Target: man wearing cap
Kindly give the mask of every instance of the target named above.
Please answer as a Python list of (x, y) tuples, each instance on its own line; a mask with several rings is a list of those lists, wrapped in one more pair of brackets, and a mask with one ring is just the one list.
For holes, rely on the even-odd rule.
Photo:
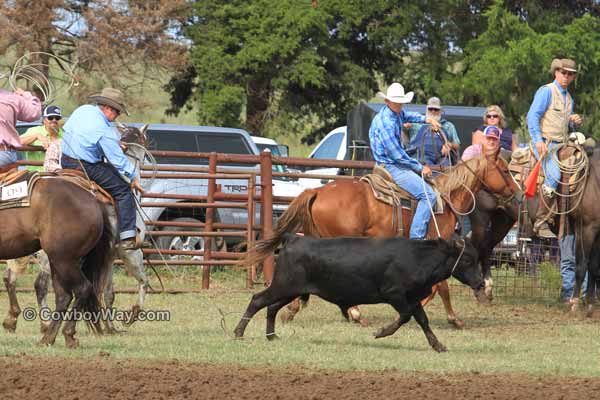
[[(444, 143), (441, 147), (440, 152), (441, 156), (447, 156), (452, 151), (458, 152), (460, 147), (460, 142), (455, 125), (442, 117), (442, 111), (441, 100), (437, 97), (432, 97), (427, 101), (426, 117), (440, 122), (442, 129), (436, 132), (441, 133), (445, 136), (442, 139)], [(422, 144), (420, 139), (427, 129), (430, 129), (430, 125), (421, 123), (416, 123), (412, 124), (409, 122), (404, 124), (404, 128), (408, 130), (408, 138), (412, 147), (419, 149)]]
[(555, 209), (556, 191), (561, 175), (558, 163), (547, 152), (558, 144), (566, 141), (570, 126), (575, 127), (580, 125), (582, 121), (581, 115), (573, 114), (574, 104), (573, 100), (567, 89), (576, 77), (577, 69), (575, 60), (566, 59), (554, 59), (551, 64), (551, 71), (554, 81), (539, 88), (535, 95), (527, 116), (528, 127), (536, 157), (543, 157), (542, 165), (545, 175), (545, 179), (542, 190), (543, 201), (540, 201), (533, 229), (537, 233), (548, 230), (547, 224), (553, 215), (553, 210)]
[(370, 143), (374, 158), (377, 163), (383, 165), (390, 173), (397, 184), (412, 195), (419, 201), (415, 212), (410, 231), (410, 239), (424, 239), (427, 233), (428, 224), (430, 219), (430, 213), (427, 199), (433, 204), (435, 200), (435, 195), (431, 187), (423, 181), (420, 175), (431, 176), (431, 168), (422, 165), (407, 154), (401, 142), (402, 125), (406, 122), (430, 123), (433, 129), (441, 129), (440, 122), (418, 113), (407, 112), (402, 109), (403, 105), (412, 101), (414, 93), (410, 92), (405, 94), (403, 86), (398, 83), (392, 83), (387, 90), (386, 94), (379, 92), (378, 96), (383, 97), (386, 104), (373, 119), (369, 132)]
[(501, 132), (499, 128), (495, 126), (486, 126), (483, 131), (483, 135), (485, 139), (482, 143), (477, 143), (471, 145), (465, 149), (461, 158), (464, 162), (472, 158), (482, 155), (487, 156), (485, 157), (491, 156), (495, 157), (498, 152), (500, 148), (500, 142)]
[(88, 176), (111, 194), (116, 201), (119, 233), (122, 249), (134, 248), (140, 244), (136, 243), (136, 213), (134, 196), (130, 188), (143, 192), (138, 177), (134, 176), (135, 170), (134, 164), (128, 160), (120, 146), (118, 133), (111, 123), (117, 119), (122, 112), (128, 115), (122, 92), (113, 88), (104, 88), (101, 92), (88, 97), (95, 104), (89, 104), (78, 107), (71, 115), (64, 128), (62, 168), (84, 169)]
[(39, 99), (29, 92), (17, 89), (12, 92), (0, 90), (0, 173), (9, 169), (17, 162), (17, 154), (15, 149), (19, 148), (22, 144), (18, 133), (16, 129), (16, 124), (17, 120), (31, 122), (38, 120), (41, 115), (41, 103)]
[[(550, 232), (548, 226), (548, 221), (552, 221), (556, 207), (556, 191), (561, 174), (558, 164), (547, 152), (555, 146), (566, 141), (569, 129), (579, 126), (582, 122), (581, 116), (573, 114), (574, 104), (572, 97), (567, 90), (569, 85), (574, 81), (577, 73), (577, 67), (574, 60), (557, 58), (552, 61), (550, 71), (554, 78), (554, 81), (539, 88), (534, 97), (533, 102), (527, 115), (527, 120), (531, 141), (536, 145), (533, 149), (537, 157), (543, 157), (542, 166), (545, 174), (545, 178), (541, 193), (542, 201), (538, 201), (538, 208), (533, 229), (538, 236), (546, 235)], [(575, 253), (575, 238), (573, 234), (565, 234), (559, 239), (560, 259), (560, 271), (562, 279), (561, 300), (566, 301), (572, 296), (575, 279), (576, 260)]]
[(61, 168), (60, 161), (61, 152), (60, 141), (64, 133), (60, 125), (62, 118), (62, 113), (60, 108), (54, 105), (50, 105), (45, 108), (42, 114), (43, 120), (43, 125), (30, 128), (21, 136), (21, 141), (23, 145), (43, 146), (47, 152), (43, 153), (38, 151), (28, 151), (24, 154), (27, 161), (42, 161), (44, 166), (29, 166), (28, 169), (35, 171), (55, 172)]

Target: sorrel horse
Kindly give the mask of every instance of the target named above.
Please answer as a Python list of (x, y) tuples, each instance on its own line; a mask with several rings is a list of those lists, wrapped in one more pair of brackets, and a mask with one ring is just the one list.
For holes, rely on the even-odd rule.
[[(39, 344), (50, 345), (54, 343), (61, 324), (64, 318), (65, 325), (62, 331), (68, 348), (78, 347), (78, 341), (75, 337), (76, 312), (97, 314), (101, 306), (100, 301), (110, 268), (111, 258), (111, 245), (113, 236), (106, 208), (96, 200), (94, 194), (68, 181), (55, 177), (43, 177), (37, 181), (31, 191), (29, 207), (0, 209), (0, 259), (12, 259), (22, 257), (43, 249), (48, 256), (56, 300), (56, 308), (49, 326)], [(9, 317), (5, 321), (5, 326), (16, 320), (20, 312), (15, 293), (9, 293), (10, 308)], [(102, 333), (100, 321), (89, 320), (85, 321), (94, 333)], [(66, 314), (74, 296), (75, 298), (71, 314)]]
[[(340, 180), (319, 188), (306, 190), (293, 201), (278, 222), (272, 238), (268, 240), (271, 245), (267, 248), (258, 244), (248, 252), (246, 258), (261, 262), (280, 244), (284, 233), (298, 231), (301, 227), (305, 234), (319, 237), (360, 236), (391, 237), (397, 235), (393, 222), (393, 211), (392, 207), (376, 199), (367, 183), (357, 180), (350, 181)], [(510, 175), (505, 161), (497, 157), (485, 158), (479, 156), (447, 170), (447, 174), (434, 178), (435, 184), (440, 192), (445, 195), (455, 210), (466, 211), (472, 207), (473, 199), (465, 187), (476, 194), (484, 186), (488, 191), (507, 197), (520, 193), (520, 189)], [(457, 216), (447, 204), (442, 214), (435, 215), (440, 232), (440, 237), (449, 240), (455, 231)], [(444, 281), (437, 285), (447, 313), (449, 323), (461, 328), (464, 324), (457, 317), (451, 305), (447, 282)], [(408, 233), (412, 218), (410, 210), (403, 209), (404, 234)], [(428, 236), (435, 239), (437, 235), (434, 223), (430, 221)], [(297, 301), (291, 308), (292, 316), (300, 309)], [(351, 310), (350, 315), (357, 320), (356, 310)]]

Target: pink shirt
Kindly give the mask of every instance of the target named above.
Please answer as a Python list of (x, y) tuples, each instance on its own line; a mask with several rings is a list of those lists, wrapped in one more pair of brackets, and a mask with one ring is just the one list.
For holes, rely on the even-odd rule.
[(0, 90), (0, 143), (12, 147), (17, 148), (21, 146), (21, 142), (17, 131), (15, 127), (17, 120), (28, 122), (32, 122), (40, 118), (42, 113), (40, 100), (28, 92), (24, 92), (21, 96), (4, 90)]
[(465, 149), (461, 157), (462, 161), (466, 161), (472, 158), (479, 156), (484, 153), (483, 152), (483, 148), (482, 144), (473, 144)]

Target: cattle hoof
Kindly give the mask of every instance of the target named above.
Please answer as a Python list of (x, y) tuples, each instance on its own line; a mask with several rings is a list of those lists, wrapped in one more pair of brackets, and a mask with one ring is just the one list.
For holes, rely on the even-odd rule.
[(435, 351), (439, 353), (446, 352), (448, 351), (446, 347), (442, 344), (440, 343), (438, 343), (432, 346)]
[(279, 340), (280, 339), (279, 336), (278, 336), (274, 333), (270, 334), (267, 334), (266, 336), (269, 341)]
[(43, 337), (37, 344), (37, 346), (42, 347), (48, 347), (53, 345), (53, 341), (50, 341), (50, 340)]
[(3, 327), (7, 333), (14, 333), (16, 332), (17, 320), (15, 319), (10, 318), (6, 318), (3, 322)]
[(454, 327), (456, 329), (463, 329), (465, 325), (465, 323), (461, 320), (457, 318), (448, 318), (448, 323)]
[(389, 335), (386, 331), (385, 328), (380, 328), (380, 329), (374, 332), (373, 334), (375, 339), (377, 339), (385, 337)]

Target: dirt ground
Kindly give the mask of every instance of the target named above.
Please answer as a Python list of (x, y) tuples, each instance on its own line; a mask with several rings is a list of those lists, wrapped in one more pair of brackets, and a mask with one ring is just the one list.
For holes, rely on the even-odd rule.
[(237, 366), (186, 364), (175, 361), (164, 363), (145, 362), (133, 360), (116, 360), (101, 354), (94, 359), (36, 358), (27, 356), (13, 357), (0, 357), (0, 399), (257, 399), (397, 399), (502, 399), (573, 399), (596, 398), (600, 390), (600, 379), (537, 377), (513, 375), (485, 375), (481, 374), (441, 375), (422, 374), (410, 375), (396, 371), (374, 372), (311, 371), (304, 368), (279, 370), (268, 368), (244, 368)]

